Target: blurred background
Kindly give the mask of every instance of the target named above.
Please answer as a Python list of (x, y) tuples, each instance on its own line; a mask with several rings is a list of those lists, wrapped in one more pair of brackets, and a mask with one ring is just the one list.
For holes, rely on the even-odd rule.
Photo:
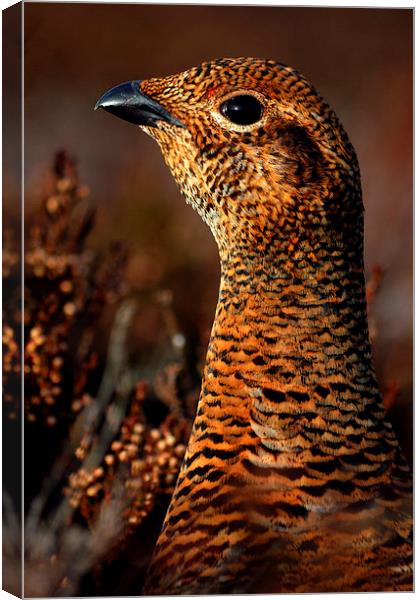
[[(213, 58), (235, 56), (270, 57), (300, 70), (335, 109), (356, 149), (361, 169), (365, 208), (365, 253), (367, 276), (373, 275), (371, 290), (376, 299), (370, 315), (378, 374), (389, 412), (410, 463), (412, 459), (412, 260), (413, 208), (412, 133), (413, 11), (404, 9), (378, 9), (128, 5), (32, 2), (25, 4), (25, 210), (28, 227), (33, 225), (33, 216), (42, 198), (51, 198), (51, 164), (56, 151), (64, 148), (72, 160), (56, 159), (55, 175), (58, 194), (67, 193), (60, 181), (74, 179), (73, 162), (77, 164), (78, 179), (90, 189), (89, 206), (96, 211), (96, 222), (89, 236), (89, 247), (100, 254), (116, 240), (122, 240), (128, 249), (119, 273), (131, 295), (142, 299), (141, 317), (133, 320), (129, 344), (139, 365), (146, 364), (141, 377), (152, 374), (167, 333), (168, 318), (162, 317), (162, 297), (157, 304), (147, 300), (157, 291), (165, 289), (171, 304), (170, 329), (173, 349), (182, 348), (192, 369), (183, 394), (197, 395), (201, 368), (216, 305), (219, 271), (216, 247), (208, 229), (181, 198), (154, 142), (132, 125), (93, 110), (97, 98), (111, 86), (129, 80), (168, 75)], [(19, 174), (13, 164), (5, 164), (4, 172), (8, 212), (15, 211)], [(96, 333), (101, 351), (106, 347), (111, 320), (105, 315)], [(138, 591), (138, 586), (115, 589), (117, 594)], [(91, 593), (105, 588), (89, 586), (80, 588)], [(85, 196), (76, 185), (76, 195)]]

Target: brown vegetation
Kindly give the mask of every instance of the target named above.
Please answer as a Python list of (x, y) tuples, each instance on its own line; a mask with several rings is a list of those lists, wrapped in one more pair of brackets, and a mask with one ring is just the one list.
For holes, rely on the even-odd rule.
[[(171, 307), (171, 293), (161, 289), (149, 299), (161, 316), (159, 323), (174, 348), (165, 364), (159, 364), (148, 379), (141, 378), (135, 358), (129, 354), (129, 333), (134, 321), (142, 318), (139, 302), (123, 281), (129, 251), (120, 243), (113, 244), (104, 257), (94, 253), (86, 240), (94, 225), (95, 214), (88, 204), (89, 190), (79, 184), (74, 162), (62, 151), (56, 156), (52, 173), (51, 190), (28, 220), (25, 248), (24, 358), (25, 400), (24, 404), (26, 469), (25, 500), (27, 511), (25, 548), (26, 554), (25, 594), (32, 596), (42, 596), (85, 593), (82, 578), (99, 564), (106, 564), (111, 552), (114, 558), (143, 521), (156, 519), (155, 506), (165, 507), (172, 493), (183, 455), (190, 425), (186, 410), (196, 390), (192, 390), (183, 353), (185, 338), (177, 329), (177, 321)], [(3, 339), (5, 406), (8, 420), (16, 420), (20, 413), (20, 399), (14, 394), (16, 381), (20, 376), (21, 358), (19, 348), (21, 311), (16, 299), (19, 295), (20, 273), (18, 249), (14, 247), (11, 227), (6, 229), (3, 277), (13, 280), (16, 293), (8, 296), (4, 309)], [(19, 546), (9, 540), (5, 572), (13, 570)], [(153, 550), (153, 539), (148, 537), (140, 550), (146, 557)], [(108, 347), (105, 353), (100, 348), (105, 339)], [(14, 536), (12, 525), (5, 533)]]

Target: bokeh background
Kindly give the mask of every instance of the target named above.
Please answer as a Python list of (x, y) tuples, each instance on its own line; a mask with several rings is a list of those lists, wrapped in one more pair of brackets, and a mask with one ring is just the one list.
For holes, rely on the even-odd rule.
[[(143, 378), (147, 379), (162, 363), (162, 350), (168, 340), (161, 313), (149, 299), (159, 289), (171, 296), (170, 330), (182, 332), (181, 338), (172, 337), (172, 345), (185, 344), (189, 362), (194, 365), (196, 375), (189, 378), (189, 395), (197, 398), (199, 377), (216, 305), (219, 273), (217, 250), (208, 228), (181, 198), (154, 142), (132, 125), (93, 110), (97, 98), (111, 86), (129, 80), (168, 75), (210, 59), (226, 56), (251, 56), (272, 58), (293, 66), (306, 75), (337, 112), (357, 151), (361, 169), (365, 208), (365, 258), (368, 278), (378, 264), (385, 271), (370, 313), (378, 375), (391, 417), (408, 459), (412, 463), (412, 365), (413, 135), (413, 10), (403, 9), (294, 8), (279, 7), (142, 5), (29, 2), (24, 7), (25, 213), (28, 230), (33, 226), (33, 215), (51, 187), (50, 167), (56, 151), (63, 148), (77, 163), (79, 180), (90, 188), (89, 202), (96, 210), (96, 223), (87, 243), (99, 253), (120, 239), (129, 247), (128, 262), (121, 277), (131, 295), (143, 298), (141, 316), (132, 322), (130, 344)], [(128, 581), (134, 570), (121, 568), (114, 589), (108, 580), (98, 587), (93, 576), (79, 588), (78, 593), (138, 593), (141, 583)], [(6, 154), (3, 173), (6, 212), (18, 214), (19, 172)], [(96, 334), (100, 360), (104, 363), (111, 319), (106, 317)], [(34, 494), (48, 468), (49, 456), (36, 482), (27, 469), (27, 494)], [(32, 450), (43, 437), (47, 451), (60, 445), (58, 433), (53, 447), (43, 429), (38, 430)], [(19, 109), (18, 88), (15, 99), (11, 90), (7, 99), (8, 115)], [(154, 536), (158, 533), (164, 508), (154, 524)], [(68, 171), (59, 167), (58, 184)], [(26, 444), (31, 461), (31, 442)], [(6, 142), (17, 147), (18, 139)]]
[[(412, 82), (413, 14), (411, 10), (381, 9), (121, 5), (31, 3), (25, 4), (25, 181), (27, 206), (36, 201), (36, 194), (56, 148), (63, 147), (77, 157), (81, 179), (91, 187), (93, 201), (99, 208), (94, 243), (103, 244), (116, 236), (130, 241), (139, 254), (133, 259), (129, 273), (133, 284), (153, 285), (162, 280), (174, 290), (176, 306), (186, 331), (192, 332), (198, 320), (210, 328), (217, 295), (218, 265), (216, 249), (209, 231), (196, 214), (184, 204), (154, 142), (131, 125), (92, 110), (97, 97), (109, 87), (123, 81), (171, 74), (208, 59), (224, 56), (258, 56), (274, 58), (303, 72), (337, 111), (357, 151), (361, 167), (366, 213), (365, 255), (368, 274), (376, 263), (385, 269), (384, 281), (374, 309), (378, 333), (376, 356), (380, 380), (397, 380), (401, 388), (397, 428), (405, 427), (404, 437), (410, 440), (412, 388), (412, 177)], [(146, 266), (142, 252), (147, 250), (149, 282), (144, 282)]]

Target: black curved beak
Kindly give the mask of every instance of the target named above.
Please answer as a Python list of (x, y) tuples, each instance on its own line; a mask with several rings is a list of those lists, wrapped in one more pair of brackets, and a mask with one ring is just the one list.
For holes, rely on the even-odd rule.
[(156, 122), (161, 120), (175, 126), (185, 128), (184, 124), (176, 118), (161, 105), (145, 94), (140, 91), (140, 80), (136, 80), (121, 84), (112, 88), (103, 94), (98, 100), (95, 106), (94, 111), (100, 108), (122, 119), (135, 124), (156, 127)]

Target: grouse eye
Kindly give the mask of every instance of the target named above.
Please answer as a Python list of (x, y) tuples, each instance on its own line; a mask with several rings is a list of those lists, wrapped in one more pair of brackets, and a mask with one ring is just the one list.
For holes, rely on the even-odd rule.
[(237, 95), (223, 102), (220, 106), (220, 110), (223, 115), (232, 122), (239, 125), (250, 125), (259, 121), (262, 115), (263, 108), (258, 99), (251, 95)]

